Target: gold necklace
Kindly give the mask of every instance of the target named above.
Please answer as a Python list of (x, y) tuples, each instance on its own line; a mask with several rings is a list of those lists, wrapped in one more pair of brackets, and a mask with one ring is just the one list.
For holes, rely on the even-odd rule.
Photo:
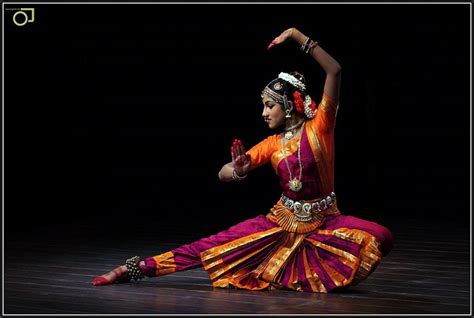
[(291, 131), (296, 128), (297, 128), (302, 124), (304, 123), (304, 120), (301, 120), (301, 121), (294, 125), (285, 129), (285, 136), (284, 134), (285, 139), (289, 140), (293, 138), (294, 137), (294, 133)]
[[(301, 182), (302, 173), (303, 167), (302, 169), (301, 154), (301, 137), (300, 135), (300, 139), (297, 144), (298, 150), (298, 154), (297, 156), (299, 164), (300, 169), (298, 178), (293, 178), (289, 164), (286, 155), (284, 158), (289, 173), (290, 179), (288, 183), (291, 191), (296, 192), (300, 191), (302, 188), (302, 180)], [(283, 137), (281, 140), (282, 145), (282, 149), (284, 150)], [(303, 123), (302, 132), (304, 129), (304, 125)]]

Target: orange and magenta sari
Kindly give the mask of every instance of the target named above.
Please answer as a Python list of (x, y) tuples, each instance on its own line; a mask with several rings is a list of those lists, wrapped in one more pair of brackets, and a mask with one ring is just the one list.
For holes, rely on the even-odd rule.
[[(202, 266), (208, 272), (214, 287), (234, 287), (252, 290), (259, 290), (273, 288), (282, 288), (300, 291), (325, 293), (357, 284), (373, 272), (383, 257), (391, 250), (393, 243), (393, 236), (387, 228), (376, 223), (351, 216), (342, 215), (337, 207), (337, 201), (329, 208), (322, 222), (301, 222), (295, 219), (291, 210), (284, 206), (280, 199), (268, 213), (242, 222), (226, 230), (211, 236), (158, 255), (146, 258), (142, 270), (148, 277), (155, 277)], [(246, 152), (251, 159), (253, 169), (270, 162), (279, 178), (283, 194), (293, 200), (311, 200), (325, 197), (334, 190), (334, 130), (338, 104), (324, 93), (315, 118), (306, 121), (302, 136), (289, 140), (283, 147), (279, 135), (270, 136)], [(291, 192), (288, 187), (289, 174), (285, 160), (285, 156), (294, 175), (300, 174), (297, 156), (298, 144), (301, 149), (302, 176), (303, 188), (298, 192)]]

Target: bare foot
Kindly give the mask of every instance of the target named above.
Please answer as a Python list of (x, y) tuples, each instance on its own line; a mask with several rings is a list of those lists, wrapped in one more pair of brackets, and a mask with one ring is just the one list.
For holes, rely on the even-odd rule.
[(103, 285), (107, 285), (115, 283), (125, 282), (129, 282), (130, 278), (128, 274), (128, 270), (126, 266), (127, 265), (122, 265), (107, 273), (103, 275), (95, 277), (93, 281), (92, 280), (92, 285), (98, 286)]

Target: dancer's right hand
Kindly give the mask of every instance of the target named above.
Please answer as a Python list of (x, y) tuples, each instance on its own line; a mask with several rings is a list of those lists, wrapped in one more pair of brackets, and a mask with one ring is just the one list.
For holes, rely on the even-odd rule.
[(251, 164), (250, 157), (245, 153), (245, 149), (240, 140), (235, 139), (231, 148), (232, 163), (236, 173), (240, 176), (243, 176), (247, 174), (250, 170)]

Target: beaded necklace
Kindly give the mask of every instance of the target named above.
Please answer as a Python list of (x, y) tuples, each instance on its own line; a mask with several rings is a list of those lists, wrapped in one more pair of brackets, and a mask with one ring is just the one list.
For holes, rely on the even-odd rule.
[[(297, 156), (300, 170), (299, 172), (299, 176), (298, 178), (294, 178), (291, 171), (288, 161), (287, 156), (284, 157), (285, 162), (289, 173), (290, 179), (288, 183), (291, 191), (296, 192), (300, 191), (302, 187), (302, 183), (301, 181), (303, 166), (302, 168), (301, 155), (301, 138), (300, 136), (300, 140), (297, 144), (298, 146), (298, 152)], [(283, 137), (281, 140), (282, 145), (282, 149), (284, 149)], [(303, 131), (305, 126), (303, 123), (302, 132)]]
[(294, 133), (291, 131), (296, 128), (298, 128), (301, 124), (305, 123), (304, 122), (303, 118), (301, 121), (296, 124), (289, 127), (285, 129), (285, 136), (284, 134), (285, 139), (289, 140), (293, 138), (294, 137)]

